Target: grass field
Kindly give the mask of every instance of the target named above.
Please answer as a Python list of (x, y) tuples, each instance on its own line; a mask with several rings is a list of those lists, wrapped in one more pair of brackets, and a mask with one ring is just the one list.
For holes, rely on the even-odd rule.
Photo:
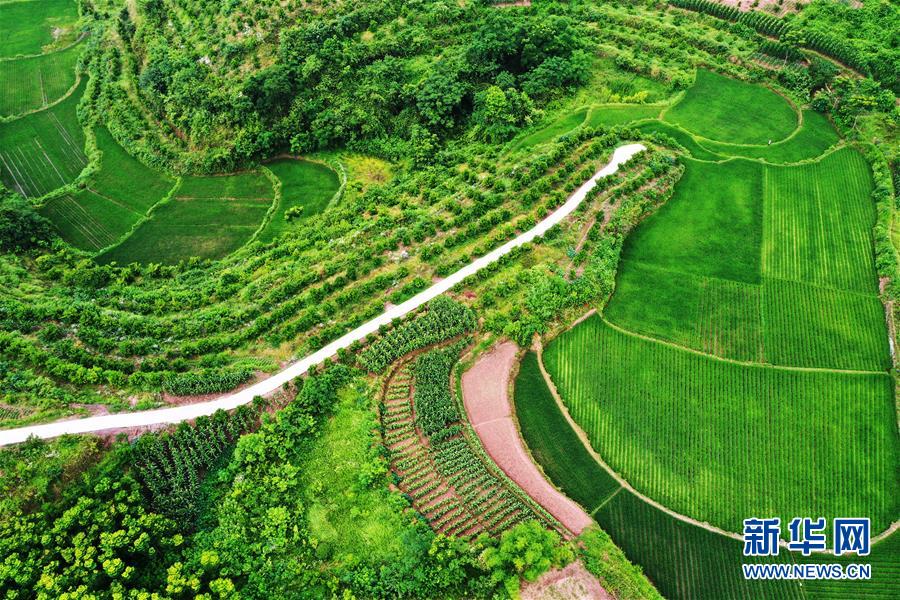
[(818, 157), (840, 141), (840, 137), (826, 116), (812, 110), (804, 109), (802, 126), (795, 135), (784, 141), (764, 146), (745, 146), (702, 139), (699, 144), (706, 149), (724, 156), (758, 158), (775, 164), (791, 163)]
[(112, 245), (130, 231), (136, 222), (143, 217), (152, 206), (164, 198), (174, 183), (172, 179), (148, 168), (120, 147), (106, 129), (98, 128), (95, 132), (98, 149), (102, 152), (100, 168), (84, 190), (62, 197), (51, 199), (42, 209), (42, 213), (52, 221), (63, 239), (81, 249), (95, 252)]
[(637, 124), (636, 128), (640, 131), (647, 133), (657, 133), (667, 135), (680, 145), (687, 152), (689, 156), (699, 160), (712, 161), (720, 161), (726, 158), (701, 146), (691, 134), (684, 130), (667, 123), (655, 120)]
[(865, 162), (857, 152), (844, 148), (816, 162), (792, 167), (768, 166), (742, 159), (719, 164), (690, 161), (672, 199), (636, 229), (626, 242), (617, 279), (617, 289), (605, 311), (608, 320), (626, 329), (727, 358), (795, 366), (846, 369), (887, 370), (889, 358), (883, 312), (877, 293), (870, 232), (875, 218), (869, 195), (872, 183)]
[(43, 47), (54, 42), (53, 29), (58, 28), (67, 28), (78, 19), (77, 5), (74, 0), (24, 0), (0, 2), (0, 23), (4, 24), (0, 29), (0, 58), (40, 53)]
[(764, 145), (785, 139), (794, 132), (798, 124), (797, 114), (786, 100), (774, 92), (761, 86), (735, 80), (703, 69), (698, 69), (695, 83), (686, 91), (685, 96), (665, 113), (664, 120), (680, 126), (693, 133), (709, 139), (737, 144), (755, 144)]
[(337, 174), (324, 164), (304, 160), (282, 159), (266, 165), (282, 183), (280, 202), (267, 225), (257, 238), (261, 241), (270, 242), (291, 228), (291, 223), (285, 219), (285, 212), (292, 207), (301, 206), (304, 211), (292, 222), (297, 223), (323, 211), (336, 192), (340, 184)]
[(273, 199), (271, 184), (265, 176), (257, 172), (248, 172), (232, 175), (197, 177), (185, 177), (173, 200), (158, 206), (150, 217), (118, 245), (98, 257), (99, 262), (126, 264), (133, 262), (171, 264), (194, 257), (214, 259), (220, 258), (237, 249), (249, 240), (262, 223)]
[(511, 150), (516, 150), (525, 149), (549, 142), (583, 124), (588, 114), (589, 108), (585, 107), (570, 113), (564, 114), (549, 124), (529, 134), (514, 141), (511, 146)]
[(661, 109), (661, 105), (598, 105), (591, 108), (586, 121), (587, 125), (592, 127), (601, 126), (611, 127), (628, 123), (638, 120), (652, 118), (656, 118), (660, 113)]
[(626, 489), (621, 489), (588, 453), (557, 407), (538, 370), (535, 354), (529, 353), (523, 360), (515, 384), (515, 409), (522, 435), (533, 455), (551, 481), (565, 493), (585, 507), (633, 562), (642, 566), (647, 575), (665, 597), (676, 599), (764, 598), (769, 599), (809, 598), (816, 599), (861, 598), (886, 599), (895, 597), (895, 583), (900, 568), (899, 537), (894, 535), (873, 547), (871, 555), (864, 560), (854, 557), (813, 556), (806, 558), (782, 550), (776, 560), (802, 562), (872, 562), (874, 579), (858, 583), (842, 581), (804, 583), (747, 581), (743, 577), (740, 564), (752, 561), (742, 557), (741, 542), (681, 521), (646, 503)]
[(76, 77), (75, 66), (82, 49), (83, 44), (77, 44), (65, 49), (32, 57), (0, 61), (0, 115), (9, 116), (40, 108), (49, 104), (60, 98), (74, 85)]
[(5, 123), (0, 123), (0, 178), (6, 186), (28, 197), (39, 197), (74, 180), (88, 163), (84, 151), (85, 138), (77, 117), (76, 108), (84, 89), (85, 80), (71, 96), (51, 108)]
[(791, 516), (813, 514), (830, 517), (853, 514), (871, 516), (875, 530), (882, 531), (897, 514), (897, 447), (892, 382), (887, 374), (856, 374), (800, 371), (731, 363), (620, 332), (594, 316), (553, 341), (545, 353), (546, 365), (574, 419), (584, 428), (598, 453), (639, 490), (679, 512), (705, 520), (731, 531), (738, 531), (747, 515)]

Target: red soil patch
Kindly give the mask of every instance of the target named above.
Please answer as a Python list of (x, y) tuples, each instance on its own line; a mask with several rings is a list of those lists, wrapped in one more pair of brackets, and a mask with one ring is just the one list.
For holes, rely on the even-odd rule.
[(589, 515), (549, 483), (532, 461), (522, 441), (512, 415), (511, 403), (508, 392), (510, 379), (516, 362), (518, 348), (511, 342), (505, 342), (498, 345), (490, 352), (481, 356), (462, 378), (462, 389), (464, 402), (470, 421), (488, 453), (500, 468), (530, 496), (569, 530), (577, 535), (593, 523)]
[(605, 590), (594, 576), (579, 562), (573, 562), (564, 568), (549, 571), (532, 583), (524, 583), (521, 589), (521, 600), (540, 600), (551, 598), (562, 600), (614, 600), (614, 596)]

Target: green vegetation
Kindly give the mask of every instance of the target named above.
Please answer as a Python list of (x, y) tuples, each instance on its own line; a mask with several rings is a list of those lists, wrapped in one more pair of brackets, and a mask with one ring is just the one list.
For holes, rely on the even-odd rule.
[[(523, 437), (534, 458), (552, 482), (557, 484), (567, 496), (579, 503), (590, 513), (607, 501), (620, 487), (617, 481), (586, 452), (582, 442), (568, 424), (560, 411), (556, 408), (555, 401), (539, 369), (537, 355), (530, 351), (523, 358), (515, 381), (514, 394), (515, 413)], [(552, 444), (544, 443), (549, 439), (555, 440)]]
[(632, 234), (625, 245), (615, 293), (606, 310), (608, 320), (625, 328), (723, 357), (792, 366), (887, 370), (889, 358), (881, 304), (876, 295), (871, 233), (875, 218), (870, 198), (872, 182), (867, 167), (859, 153), (848, 149), (834, 152), (816, 162), (794, 167), (769, 167), (745, 160), (715, 164), (690, 161), (672, 199)]
[(101, 262), (174, 264), (192, 257), (216, 259), (231, 253), (251, 239), (270, 210), (273, 194), (270, 182), (259, 172), (210, 177), (184, 177), (171, 200), (156, 207), (151, 216), (120, 243), (100, 256)]
[[(0, 2), (2, 52), (35, 54), (0, 66), (5, 104), (40, 109), (0, 125), (0, 245), (0, 426), (166, 405), (177, 395), (221, 392), (311, 353), (533, 226), (606, 162), (613, 147), (641, 140), (649, 149), (596, 187), (570, 221), (453, 289), (454, 303), (403, 319), (279, 390), (268, 410), (214, 418), (138, 441), (32, 442), (0, 459), (4, 511), (0, 518), (0, 596), (486, 598), (512, 594), (517, 574), (536, 575), (557, 552), (553, 521), (489, 460), (465, 423), (453, 390), (456, 343), (475, 331), (528, 343), (614, 295), (607, 311), (547, 348), (562, 394), (604, 457), (648, 495), (688, 514), (735, 529), (747, 510), (781, 516), (869, 512), (879, 528), (896, 518), (896, 406), (880, 300), (893, 301), (897, 268), (893, 223), (896, 128), (889, 35), (871, 24), (893, 22), (895, 11), (866, 3), (861, 11), (820, 9), (847, 43), (815, 25), (682, 0), (734, 22), (658, 4), (546, 2), (500, 8), (492, 3), (286, 0), (80, 2), (77, 27), (72, 6), (51, 0), (27, 14)], [(551, 401), (531, 364), (517, 393), (518, 415), (552, 441), (524, 432), (551, 477), (588, 509), (669, 598), (855, 596), (857, 586), (751, 584), (738, 578), (736, 541), (684, 523), (627, 492), (583, 449), (552, 401), (541, 411), (524, 392)], [(620, 596), (654, 594), (599, 533), (573, 551)], [(897, 566), (879, 550), (897, 545), (879, 543), (872, 595), (889, 595)], [(76, 69), (36, 67), (76, 55), (81, 87), (52, 107)], [(808, 50), (815, 47), (846, 58), (849, 44), (871, 80)], [(65, 239), (52, 239), (38, 209), (51, 216)], [(322, 165), (280, 157), (304, 156), (338, 166), (341, 177)]]
[(59, 187), (72, 182), (81, 172), (88, 162), (84, 152), (85, 137), (76, 115), (76, 108), (84, 90), (85, 82), (84, 77), (80, 86), (66, 99), (53, 107), (0, 125), (0, 181), (11, 189), (31, 198), (40, 197)]
[[(787, 522), (796, 514), (820, 514), (829, 518), (846, 514), (869, 514), (876, 532), (885, 529), (897, 513), (895, 465), (898, 458), (893, 415), (893, 383), (886, 374), (851, 374), (825, 371), (811, 372), (734, 364), (621, 332), (594, 316), (561, 336), (546, 348), (546, 365), (574, 419), (586, 430), (592, 445), (612, 468), (642, 492), (681, 513), (697, 517), (731, 531), (741, 531), (741, 521), (749, 514), (772, 514)], [(805, 442), (812, 435), (815, 444)]]
[[(771, 163), (792, 163), (819, 157), (832, 147), (840, 142), (840, 138), (826, 115), (805, 108), (802, 112), (802, 123), (796, 134), (786, 140), (766, 146), (743, 146), (707, 140), (700, 140), (700, 144), (705, 148), (724, 156), (730, 156), (761, 159)], [(704, 158), (696, 155), (695, 158)]]
[(761, 145), (782, 140), (791, 135), (798, 126), (798, 115), (790, 104), (777, 94), (760, 86), (724, 77), (713, 72), (701, 69), (697, 71), (697, 80), (688, 90), (683, 98), (664, 113), (664, 120), (709, 139), (740, 144), (754, 144)]
[(0, 3), (0, 22), (5, 24), (0, 33), (0, 58), (36, 54), (40, 53), (44, 47), (62, 38), (77, 18), (77, 3), (73, 0), (21, 0)]
[(560, 567), (572, 561), (573, 555), (571, 549), (560, 544), (559, 534), (547, 530), (534, 520), (516, 526), (502, 535), (498, 546), (485, 549), (482, 557), (486, 567), (491, 570), (492, 577), (495, 581), (502, 582), (512, 595), (518, 587), (520, 578), (526, 581), (534, 581), (543, 573), (554, 567)]
[(412, 351), (452, 337), (473, 331), (476, 324), (474, 313), (465, 306), (440, 295), (430, 302), (424, 315), (416, 316), (412, 320), (399, 324), (373, 343), (359, 355), (359, 363), (370, 371), (380, 372), (397, 359)]
[[(269, 242), (286, 232), (292, 230), (292, 224), (301, 220), (309, 219), (322, 212), (337, 192), (340, 183), (335, 172), (323, 164), (305, 160), (281, 159), (266, 165), (281, 182), (281, 186), (279, 203), (266, 226), (256, 238), (263, 242)], [(296, 217), (291, 214), (300, 211)]]
[[(101, 153), (100, 170), (94, 174), (84, 188), (72, 193), (54, 197), (47, 201), (41, 212), (54, 223), (61, 237), (71, 244), (81, 249), (95, 252), (114, 245), (136, 225), (150, 210), (168, 194), (174, 184), (173, 180), (148, 168), (125, 152), (115, 141), (106, 129), (95, 130), (96, 144)], [(137, 186), (132, 183), (140, 181), (141, 185)]]
[(663, 108), (658, 105), (598, 105), (592, 107), (587, 118), (586, 124), (591, 127), (603, 126), (610, 127), (626, 124), (637, 120), (657, 118)]
[(0, 89), (0, 116), (14, 115), (41, 108), (53, 103), (66, 94), (74, 85), (76, 80), (75, 65), (83, 49), (82, 44), (76, 44), (65, 49), (32, 57), (10, 60), (0, 60), (0, 81), (4, 81)]
[[(744, 580), (740, 565), (754, 560), (743, 557), (741, 542), (677, 519), (648, 504), (626, 489), (614, 488), (612, 495), (602, 482), (611, 479), (592, 457), (562, 415), (539, 372), (534, 354), (528, 354), (515, 383), (516, 414), (524, 438), (533, 455), (551, 481), (589, 510), (596, 505), (592, 513), (596, 521), (631, 561), (642, 565), (647, 576), (665, 597), (679, 599), (759, 597), (772, 598), (835, 598), (858, 597), (886, 599), (893, 596), (892, 582), (899, 567), (896, 548), (899, 539), (896, 534), (875, 545), (868, 560), (873, 564), (873, 579), (856, 583), (845, 581), (807, 581), (800, 587), (796, 582)], [(775, 561), (836, 563), (859, 562), (859, 557), (835, 557), (831, 555), (816, 555), (805, 557), (782, 550)], [(589, 544), (582, 553), (589, 569), (610, 581), (590, 566), (613, 568), (608, 559), (597, 565), (591, 560)], [(592, 494), (585, 482), (598, 481), (597, 493)], [(703, 432), (702, 423), (694, 422), (694, 435)], [(604, 537), (603, 532), (589, 530), (584, 535)], [(560, 445), (566, 448), (567, 459), (557, 452)], [(652, 408), (652, 401), (643, 405), (645, 410)], [(792, 452), (803, 446), (791, 446)], [(832, 484), (823, 482), (825, 490)], [(630, 586), (642, 583), (638, 580)]]
[(604, 530), (592, 527), (584, 531), (579, 537), (579, 556), (588, 571), (598, 578), (603, 588), (623, 600), (639, 599), (656, 600), (663, 598), (648, 580), (641, 569), (630, 562), (623, 552)]
[(584, 123), (589, 110), (585, 107), (571, 113), (563, 115), (551, 123), (542, 128), (515, 141), (511, 146), (512, 150), (525, 149), (554, 140), (561, 135), (569, 132)]

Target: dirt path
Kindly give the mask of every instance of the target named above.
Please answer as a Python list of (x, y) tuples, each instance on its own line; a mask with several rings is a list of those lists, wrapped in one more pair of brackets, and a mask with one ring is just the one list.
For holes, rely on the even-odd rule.
[[(601, 467), (609, 473), (619, 484), (623, 488), (627, 490), (643, 501), (674, 518), (717, 534), (722, 535), (743, 542), (743, 536), (737, 533), (727, 531), (706, 522), (695, 519), (677, 512), (667, 507), (638, 491), (608, 465), (598, 453), (592, 447), (586, 433), (574, 420), (569, 413), (544, 365), (542, 347), (539, 340), (535, 345), (540, 371), (561, 413), (577, 435), (587, 451)], [(888, 537), (900, 527), (900, 521), (896, 521), (888, 528), (879, 534), (872, 537), (870, 541), (872, 545)], [(780, 546), (787, 548), (788, 542), (780, 539)], [(823, 551), (813, 550), (813, 552), (830, 553), (829, 551)]]
[(572, 533), (578, 534), (593, 523), (589, 515), (579, 506), (560, 492), (549, 483), (532, 461), (522, 441), (512, 415), (511, 400), (509, 396), (509, 383), (517, 361), (518, 349), (513, 342), (505, 342), (497, 345), (489, 352), (480, 356), (472, 367), (462, 375), (462, 390), (464, 403), (469, 419), (486, 450), (503, 472)]
[(522, 600), (614, 600), (614, 596), (605, 590), (600, 583), (583, 565), (580, 561), (576, 561), (561, 569), (555, 569), (546, 573), (532, 583), (524, 583), (521, 588), (520, 593)]

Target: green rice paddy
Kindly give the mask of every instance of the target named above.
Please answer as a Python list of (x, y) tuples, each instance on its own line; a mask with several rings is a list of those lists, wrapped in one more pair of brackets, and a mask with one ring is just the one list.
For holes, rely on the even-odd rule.
[(872, 564), (873, 578), (867, 581), (807, 581), (802, 583), (787, 581), (749, 581), (744, 579), (740, 564), (763, 560), (743, 558), (741, 542), (678, 519), (647, 503), (628, 490), (620, 487), (587, 451), (559, 410), (539, 371), (535, 354), (530, 352), (523, 361), (516, 379), (514, 398), (516, 415), (522, 435), (533, 457), (553, 483), (585, 508), (632, 561), (642, 566), (645, 573), (666, 598), (692, 600), (700, 598), (833, 599), (859, 598), (886, 599), (895, 597), (895, 583), (900, 572), (899, 538), (896, 534), (873, 546), (871, 555), (865, 558), (818, 555), (806, 557), (783, 550), (770, 561), (805, 563), (833, 563), (864, 562)]
[(82, 44), (75, 44), (65, 49), (31, 57), (0, 61), (0, 116), (15, 115), (47, 106), (65, 95), (76, 82), (75, 66), (82, 49)]
[(790, 136), (798, 127), (798, 116), (793, 107), (782, 97), (765, 87), (729, 78), (706, 70), (698, 69), (695, 83), (686, 91), (683, 98), (666, 111), (663, 118), (670, 123), (681, 126), (686, 130), (709, 139), (737, 144), (766, 145), (770, 142), (777, 142)]
[[(267, 225), (260, 233), (257, 239), (263, 242), (269, 242), (286, 232), (290, 231), (293, 225), (322, 212), (337, 191), (340, 183), (337, 174), (330, 168), (320, 163), (305, 160), (281, 159), (266, 165), (282, 183), (280, 201)], [(294, 207), (303, 207), (299, 216), (289, 221), (284, 213)]]
[(87, 81), (83, 80), (78, 88), (66, 99), (50, 108), (4, 123), (0, 123), (0, 178), (7, 187), (31, 198), (40, 197), (74, 180), (88, 164), (84, 151), (85, 136), (77, 117), (76, 109)]
[[(75, 0), (14, 0), (0, 3), (0, 23), (5, 24), (0, 29), (0, 58), (39, 54), (45, 46), (55, 41), (54, 30), (69, 28), (78, 18), (77, 5)], [(6, 26), (14, 22), (16, 27)]]

